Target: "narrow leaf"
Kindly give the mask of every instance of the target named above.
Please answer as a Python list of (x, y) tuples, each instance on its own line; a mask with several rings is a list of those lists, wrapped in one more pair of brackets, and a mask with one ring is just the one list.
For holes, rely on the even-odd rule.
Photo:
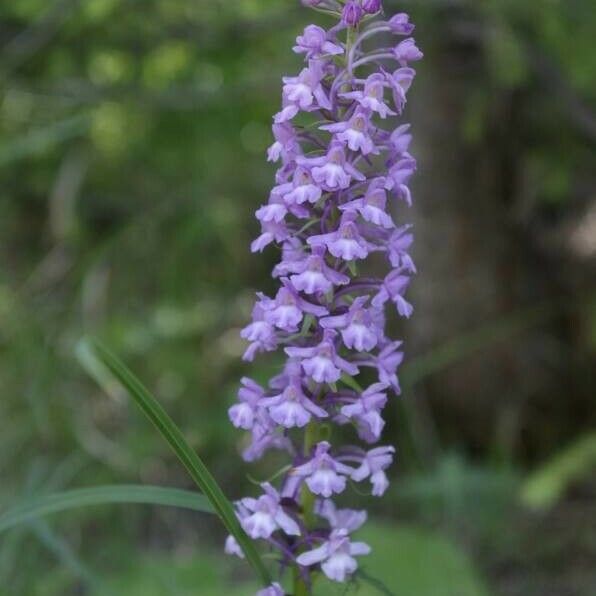
[(525, 482), (522, 488), (522, 500), (527, 506), (537, 509), (548, 509), (556, 504), (569, 488), (574, 483), (584, 478), (588, 479), (596, 466), (596, 432), (592, 432), (581, 437), (563, 449), (532, 473)]
[(189, 491), (164, 487), (135, 485), (107, 485), (97, 487), (77, 489), (25, 499), (7, 511), (0, 515), (0, 533), (21, 524), (52, 514), (83, 507), (111, 504), (142, 504), (168, 506), (183, 508), (208, 513), (214, 513), (214, 509), (204, 495)]
[(159, 403), (126, 366), (105, 347), (97, 341), (83, 340), (79, 346), (80, 359), (83, 364), (89, 361), (90, 357), (100, 361), (122, 385), (140, 408), (156, 427), (171, 447), (194, 481), (210, 502), (226, 528), (234, 537), (243, 551), (247, 559), (265, 585), (270, 585), (269, 574), (252, 542), (241, 527), (231, 504), (203, 462), (190, 446), (178, 428)]

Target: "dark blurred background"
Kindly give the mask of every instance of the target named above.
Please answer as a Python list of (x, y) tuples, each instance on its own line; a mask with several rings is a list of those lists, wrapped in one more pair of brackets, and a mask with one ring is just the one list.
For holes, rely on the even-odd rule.
[[(266, 199), (275, 170), (265, 162), (271, 116), (279, 107), (281, 74), (298, 72), (301, 60), (290, 51), (293, 39), (311, 19), (326, 27), (330, 22), (291, 0), (5, 0), (0, 3), (0, 414), (0, 508), (5, 508), (32, 494), (110, 483), (148, 483), (191, 488), (189, 480), (160, 437), (118, 388), (99, 388), (75, 358), (75, 345), (85, 333), (101, 337), (155, 392), (233, 499), (253, 490), (250, 478), (267, 478), (277, 462), (248, 466), (239, 459), (241, 435), (230, 427), (226, 414), (243, 373), (265, 379), (278, 362), (264, 357), (250, 366), (241, 363), (240, 328), (247, 322), (255, 289), (269, 290), (275, 250), (254, 257), (247, 247), (257, 232), (254, 210)], [(420, 271), (410, 292), (416, 315), (394, 333), (405, 338), (408, 357), (402, 369), (403, 397), (390, 405), (386, 439), (401, 446), (386, 499), (354, 498), (373, 512), (367, 538), (377, 547), (369, 565), (398, 596), (590, 596), (596, 593), (596, 157), (596, 9), (593, 0), (385, 0), (386, 12), (408, 10), (417, 24), (417, 38), (425, 53), (406, 113), (414, 128), (419, 170), (415, 180), (416, 260)], [(215, 522), (197, 514), (154, 508), (121, 506), (82, 510), (36, 522), (0, 536), (0, 594), (23, 596), (110, 594), (132, 596), (250, 594), (248, 569), (220, 555), (224, 533)]]

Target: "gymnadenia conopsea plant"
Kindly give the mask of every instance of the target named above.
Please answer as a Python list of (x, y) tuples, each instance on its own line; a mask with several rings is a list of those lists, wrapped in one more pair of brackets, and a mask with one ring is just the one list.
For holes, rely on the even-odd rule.
[[(348, 582), (358, 567), (357, 558), (370, 552), (369, 546), (350, 537), (366, 521), (367, 512), (339, 508), (333, 500), (354, 483), (368, 483), (373, 496), (381, 497), (388, 487), (387, 470), (392, 463), (395, 447), (379, 443), (384, 425), (382, 411), (391, 394), (400, 394), (397, 370), (403, 358), (402, 342), (386, 336), (385, 315), (390, 304), (402, 318), (411, 316), (413, 308), (404, 295), (416, 268), (408, 252), (412, 241), (411, 226), (395, 222), (390, 212), (393, 202), (412, 203), (408, 183), (417, 165), (409, 150), (411, 139), (408, 123), (395, 126), (395, 117), (401, 115), (416, 71), (409, 65), (423, 57), (410, 34), (415, 29), (404, 12), (386, 19), (380, 0), (305, 0), (301, 3), (339, 19), (329, 30), (310, 24), (297, 39), (293, 51), (304, 57), (305, 65), (296, 76), (283, 77), (282, 105), (273, 122), (274, 144), (268, 149), (268, 160), (280, 164), (268, 202), (255, 212), (262, 229), (250, 248), (259, 253), (273, 243), (281, 248), (281, 259), (271, 272), (279, 287), (273, 298), (258, 292), (251, 323), (241, 332), (249, 344), (243, 358), (251, 362), (260, 352), (284, 351), (284, 368), (263, 387), (250, 378), (243, 378), (237, 402), (228, 412), (233, 425), (250, 432), (250, 440), (242, 455), (250, 463), (272, 448), (286, 451), (289, 461), (275, 483), (262, 483), (261, 494), (235, 502), (237, 517), (250, 538), (268, 543), (278, 559), (279, 582), (259, 592), (261, 596), (283, 596), (284, 573), (293, 571), (294, 596), (311, 593), (314, 580), (321, 573), (336, 582)], [(228, 537), (225, 552), (243, 556), (234, 538)], [(357, 438), (358, 446), (342, 443), (351, 434)]]

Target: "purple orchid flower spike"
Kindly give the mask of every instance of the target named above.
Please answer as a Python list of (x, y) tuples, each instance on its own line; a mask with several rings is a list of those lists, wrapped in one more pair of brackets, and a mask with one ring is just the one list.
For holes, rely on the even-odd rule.
[(343, 492), (346, 486), (346, 481), (349, 476), (353, 474), (354, 470), (348, 466), (336, 460), (329, 454), (330, 444), (325, 441), (321, 441), (316, 447), (313, 456), (308, 462), (293, 469), (291, 473), (295, 476), (304, 478), (307, 485), (313, 494), (319, 495), (327, 498), (334, 494)]
[[(410, 150), (412, 138), (409, 124), (391, 120), (406, 109), (407, 96), (416, 73), (410, 65), (423, 57), (411, 35), (415, 27), (404, 12), (385, 20), (381, 0), (301, 0), (305, 4), (337, 17), (337, 23), (328, 30), (312, 23), (297, 37), (294, 50), (306, 63), (298, 75), (284, 77), (280, 111), (274, 116), (273, 141), (267, 152), (268, 160), (279, 164), (268, 202), (255, 212), (262, 231), (250, 246), (257, 253), (274, 244), (282, 250), (272, 272), (276, 288), (274, 298), (258, 293), (250, 322), (240, 334), (249, 343), (243, 358), (249, 362), (259, 353), (283, 349), (286, 359), (282, 368), (263, 387), (245, 376), (236, 403), (228, 410), (232, 424), (250, 434), (241, 454), (246, 461), (254, 461), (277, 449), (290, 464), (277, 473), (279, 488), (264, 483), (262, 496), (236, 502), (237, 517), (250, 537), (264, 541), (278, 556), (279, 581), (261, 589), (258, 596), (282, 596), (283, 571), (294, 566), (294, 593), (309, 594), (316, 575), (322, 573), (334, 581), (348, 581), (357, 568), (357, 556), (369, 553), (369, 546), (349, 538), (366, 520), (366, 512), (337, 508), (332, 498), (346, 490), (348, 481), (370, 481), (373, 495), (381, 496), (389, 486), (386, 473), (395, 451), (392, 446), (370, 447), (379, 441), (385, 424), (382, 412), (392, 394), (400, 394), (398, 370), (403, 358), (402, 342), (387, 336), (386, 314), (392, 302), (402, 317), (409, 317), (414, 309), (405, 296), (416, 268), (410, 254), (413, 238), (411, 226), (392, 217), (391, 204), (395, 199), (411, 206), (410, 181), (417, 167)], [(333, 432), (335, 425), (345, 425), (357, 444), (345, 446)], [(225, 549), (228, 554), (244, 556), (234, 538), (227, 537)], [(358, 387), (370, 368), (379, 380), (363, 390)], [(373, 258), (377, 267), (387, 268), (377, 278), (364, 271)], [(389, 50), (378, 35), (399, 37)]]
[(329, 539), (319, 547), (313, 550), (305, 552), (298, 557), (297, 561), (300, 565), (309, 566), (315, 565), (320, 563), (323, 571), (328, 578), (334, 581), (341, 582), (346, 581), (346, 578), (355, 572), (357, 568), (357, 562), (353, 557), (369, 554), (371, 550), (369, 546), (362, 542), (351, 542), (347, 530), (343, 529), (338, 529), (331, 532)]

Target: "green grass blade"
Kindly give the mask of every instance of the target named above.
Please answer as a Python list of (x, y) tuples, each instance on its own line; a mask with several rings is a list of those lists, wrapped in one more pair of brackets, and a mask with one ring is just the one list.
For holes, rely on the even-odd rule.
[(100, 363), (117, 379), (166, 440), (195, 482), (210, 502), (228, 531), (234, 536), (249, 562), (265, 585), (270, 585), (270, 576), (253, 543), (243, 530), (237, 518), (232, 505), (200, 458), (187, 442), (181, 432), (159, 403), (127, 367), (106, 348), (97, 341), (83, 340), (79, 347), (79, 355), (82, 362), (89, 364), (90, 359)]
[(205, 496), (194, 492), (164, 487), (136, 485), (106, 485), (97, 487), (77, 489), (27, 499), (0, 515), (0, 533), (19, 525), (48, 515), (82, 507), (112, 504), (144, 504), (176, 507), (214, 514), (214, 510)]
[(554, 506), (562, 497), (572, 484), (584, 478), (588, 479), (596, 466), (596, 432), (591, 432), (577, 439), (570, 445), (564, 448), (529, 476), (522, 488), (521, 498), (524, 503), (531, 508), (538, 509), (548, 509)]

